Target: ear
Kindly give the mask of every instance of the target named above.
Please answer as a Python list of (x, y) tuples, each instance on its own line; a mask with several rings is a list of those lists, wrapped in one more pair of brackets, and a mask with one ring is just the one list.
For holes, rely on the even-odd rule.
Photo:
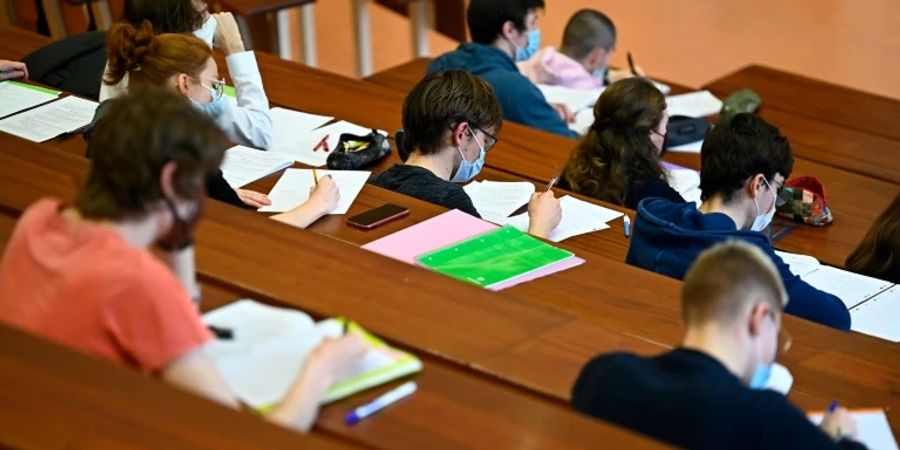
[(750, 177), (745, 188), (747, 194), (749, 198), (753, 199), (758, 197), (766, 188), (764, 177), (764, 175), (760, 173)]
[(451, 142), (454, 147), (460, 147), (463, 141), (469, 133), (469, 125), (466, 121), (462, 121), (457, 124), (451, 131)]
[(189, 96), (189, 90), (191, 86), (190, 81), (190, 76), (184, 73), (180, 73), (174, 76), (175, 82), (175, 88), (182, 96), (187, 97)]
[(502, 25), (501, 32), (501, 36), (507, 39), (512, 39), (519, 36), (521, 33), (516, 27), (512, 21), (507, 21)]
[(598, 47), (589, 53), (587, 59), (588, 64), (595, 67), (598, 67), (602, 64), (607, 53), (607, 50), (602, 48), (603, 47)]
[(765, 322), (768, 318), (770, 311), (769, 305), (764, 301), (757, 301), (752, 308), (750, 312), (748, 324), (748, 331), (751, 336), (756, 336), (761, 333)]
[(176, 193), (174, 183), (174, 177), (177, 170), (177, 163), (173, 161), (170, 161), (164, 164), (160, 172), (160, 190), (164, 197), (171, 199), (175, 198), (177, 194)]

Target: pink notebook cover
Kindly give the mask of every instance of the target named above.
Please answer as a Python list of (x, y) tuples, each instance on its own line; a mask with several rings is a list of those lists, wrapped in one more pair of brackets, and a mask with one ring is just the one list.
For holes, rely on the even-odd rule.
[[(416, 257), (425, 253), (445, 247), (482, 233), (498, 228), (497, 226), (457, 210), (451, 210), (440, 215), (366, 244), (361, 248), (411, 264), (417, 264)], [(577, 266), (585, 262), (582, 258), (573, 257), (520, 277), (514, 278), (491, 287), (490, 290), (499, 290)]]

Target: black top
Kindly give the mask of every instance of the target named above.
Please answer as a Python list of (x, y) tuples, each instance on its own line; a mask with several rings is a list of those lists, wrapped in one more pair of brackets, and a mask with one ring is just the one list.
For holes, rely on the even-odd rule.
[[(632, 183), (626, 193), (623, 206), (629, 209), (636, 210), (639, 202), (645, 198), (652, 197), (661, 197), (676, 203), (681, 203), (685, 202), (683, 197), (665, 181), (660, 179), (637, 183)], [(586, 195), (589, 194), (578, 192), (573, 190), (564, 177), (560, 177), (558, 183), (559, 188)], [(603, 199), (596, 199), (602, 201), (607, 201)]]
[(677, 349), (652, 358), (620, 353), (602, 355), (589, 362), (582, 371), (573, 388), (572, 403), (576, 410), (623, 426), (681, 447), (692, 449), (728, 450), (774, 449), (866, 449), (864, 445), (845, 438), (836, 443), (816, 426), (800, 411), (790, 404), (784, 396), (774, 391), (749, 389), (719, 362), (706, 354), (688, 349)]
[(397, 164), (368, 180), (371, 184), (451, 209), (457, 209), (476, 217), (480, 217), (467, 193), (457, 184), (442, 179), (429, 170), (421, 167)]

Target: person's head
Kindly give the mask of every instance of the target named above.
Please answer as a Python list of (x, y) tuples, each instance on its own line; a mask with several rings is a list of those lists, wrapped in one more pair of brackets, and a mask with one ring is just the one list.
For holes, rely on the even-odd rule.
[(492, 45), (501, 49), (515, 59), (526, 59), (535, 53), (539, 44), (540, 36), (537, 26), (537, 19), (538, 11), (544, 7), (544, 0), (470, 0), (467, 10), (467, 23), (473, 42), (486, 45)]
[(198, 8), (197, 0), (125, 0), (122, 21), (129, 24), (135, 28), (140, 28), (144, 21), (149, 21), (153, 26), (154, 31), (158, 34), (171, 33), (191, 33), (201, 27), (205, 19), (202, 12), (205, 8), (205, 2), (202, 10)]
[[(463, 175), (473, 163), (477, 165), (476, 174), (483, 162), (484, 154), (496, 144), (496, 136), (502, 124), (502, 111), (491, 86), (480, 78), (465, 71), (450, 70), (429, 74), (413, 88), (404, 100), (402, 118), (402, 123), (405, 135), (403, 154), (433, 155), (444, 158), (453, 167), (452, 174)], [(465, 178), (471, 178), (475, 173), (465, 174)], [(459, 176), (452, 176), (457, 181), (462, 181)]]
[(589, 73), (593, 73), (607, 69), (611, 54), (615, 51), (616, 37), (616, 30), (615, 26), (609, 17), (598, 11), (590, 9), (582, 9), (574, 14), (565, 27), (562, 44), (560, 51), (571, 58), (580, 62)]
[(739, 229), (753, 228), (759, 231), (770, 222), (783, 186), (793, 167), (793, 158), (789, 142), (778, 129), (758, 116), (747, 113), (742, 113), (723, 123), (718, 124), (708, 132), (701, 149), (701, 179), (702, 201), (715, 199), (737, 213), (736, 224)]
[[(209, 46), (201, 40), (189, 34), (178, 34), (172, 33), (156, 35), (150, 22), (144, 21), (140, 28), (135, 28), (129, 24), (123, 23), (116, 24), (110, 29), (107, 39), (107, 53), (109, 70), (104, 82), (108, 84), (118, 84), (127, 73), (129, 90), (165, 88), (176, 92), (205, 109), (220, 105), (225, 82), (218, 76), (218, 68)], [(211, 115), (215, 115), (216, 111), (207, 111)]]
[(900, 265), (900, 194), (899, 192), (889, 207), (876, 219), (860, 244), (846, 260), (846, 268), (850, 270), (896, 283), (900, 283), (899, 269)]
[(115, 100), (94, 128), (88, 150), (92, 157), (92, 166), (85, 183), (76, 197), (74, 205), (81, 215), (87, 219), (118, 222), (150, 220), (154, 223), (158, 238), (169, 234), (176, 228), (196, 219), (204, 194), (204, 178), (219, 167), (223, 156), (224, 135), (215, 123), (171, 91), (147, 89), (132, 93)]
[(788, 298), (779, 273), (770, 258), (758, 247), (743, 241), (731, 240), (713, 246), (700, 254), (686, 274), (682, 289), (682, 314), (688, 336), (693, 333), (717, 342), (706, 342), (710, 346), (724, 349), (730, 354), (726, 357), (735, 364), (732, 368), (742, 380), (749, 383), (757, 366), (767, 366), (774, 362), (778, 352), (785, 350), (790, 343), (782, 332), (782, 317)]
[(573, 191), (612, 203), (623, 204), (630, 185), (664, 177), (659, 154), (662, 148), (668, 120), (664, 95), (647, 79), (635, 77), (613, 83), (600, 96), (594, 107), (594, 122), (572, 153), (563, 174), (565, 180)]

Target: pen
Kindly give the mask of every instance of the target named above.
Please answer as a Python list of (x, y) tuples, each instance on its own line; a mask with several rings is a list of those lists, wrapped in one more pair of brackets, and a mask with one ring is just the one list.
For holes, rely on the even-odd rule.
[(545, 193), (550, 191), (554, 186), (558, 180), (559, 176), (558, 175), (553, 177), (552, 177), (544, 191)]
[(410, 381), (380, 396), (371, 402), (357, 407), (345, 416), (345, 421), (348, 425), (352, 425), (369, 416), (411, 395), (416, 391), (417, 387), (416, 382)]
[(343, 332), (342, 334), (346, 336), (348, 331), (349, 325), (349, 319), (344, 318), (343, 321)]
[(327, 141), (330, 136), (330, 134), (326, 134), (317, 144), (313, 149), (314, 152), (319, 150), (321, 147), (324, 151), (328, 152), (328, 145)]
[(839, 405), (837, 400), (833, 400), (830, 404), (827, 410), (827, 415), (833, 414)]
[(635, 67), (631, 53), (627, 51), (627, 59), (631, 73), (635, 76), (639, 76), (635, 68)]
[(314, 182), (314, 186), (318, 187), (317, 174), (316, 170), (313, 166), (312, 171), (312, 175)]
[(224, 340), (229, 340), (233, 339), (234, 335), (233, 330), (229, 329), (230, 328), (219, 327), (212, 325), (207, 325), (207, 327), (214, 335), (217, 339)]
[(623, 220), (624, 222), (624, 234), (626, 238), (630, 238), (631, 230), (631, 222), (629, 217), (626, 213)]

